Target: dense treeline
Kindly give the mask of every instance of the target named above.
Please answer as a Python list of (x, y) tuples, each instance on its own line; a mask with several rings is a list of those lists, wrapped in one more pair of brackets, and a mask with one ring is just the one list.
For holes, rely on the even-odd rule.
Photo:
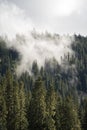
[[(32, 75), (29, 75), (27, 72), (23, 74), (20, 78), (17, 78), (15, 72), (16, 63), (19, 58), (18, 53), (14, 50), (10, 49), (6, 49), (5, 42), (2, 40), (0, 40), (0, 130), (86, 130), (87, 128), (87, 98), (86, 100), (87, 94), (87, 47), (86, 49), (87, 43), (87, 37), (77, 36), (75, 34), (75, 40), (73, 44), (72, 43), (72, 48), (75, 52), (74, 55), (70, 56), (69, 53), (65, 56), (66, 61), (63, 60), (63, 64), (66, 68), (66, 65), (68, 65), (68, 69), (66, 69), (62, 68), (53, 57), (53, 61), (47, 61), (45, 62), (45, 66), (39, 69), (38, 64), (36, 61), (33, 63), (32, 68)], [(62, 61), (62, 56), (61, 59)]]
[(71, 97), (69, 96), (67, 96), (63, 101), (62, 97), (59, 97), (57, 92), (55, 90), (54, 86), (51, 84), (49, 84), (49, 88), (47, 91), (46, 88), (43, 82), (40, 77), (36, 80), (33, 88), (31, 93), (30, 91), (26, 92), (24, 88), (23, 82), (18, 81), (13, 78), (10, 71), (7, 71), (5, 76), (3, 77), (1, 81), (0, 92), (0, 130), (44, 130), (68, 130), (73, 130), (71, 129), (78, 130), (76, 129), (80, 130), (81, 128), (80, 120), (78, 114), (78, 109), (75, 105)]

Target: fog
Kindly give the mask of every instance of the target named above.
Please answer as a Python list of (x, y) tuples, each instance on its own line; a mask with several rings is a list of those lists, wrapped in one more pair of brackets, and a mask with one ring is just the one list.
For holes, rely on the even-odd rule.
[(64, 56), (68, 54), (68, 52), (71, 56), (74, 53), (71, 48), (72, 43), (73, 43), (74, 38), (72, 35), (71, 37), (67, 35), (65, 36), (66, 35), (61, 36), (50, 34), (47, 32), (43, 32), (37, 29), (37, 28), (32, 21), (30, 17), (27, 17), (24, 11), (15, 5), (11, 3), (12, 4), (8, 4), (8, 2), (3, 3), (3, 1), (0, 5), (0, 34), (6, 42), (7, 49), (8, 48), (12, 48), (16, 50), (19, 54), (20, 59), (17, 65), (16, 71), (17, 75), (21, 75), (23, 73), (27, 71), (27, 72), (31, 73), (32, 62), (37, 61), (39, 68), (42, 66), (44, 66), (45, 60), (49, 60), (53, 58), (55, 58), (60, 65), (62, 65), (61, 58), (61, 56), (63, 60)]

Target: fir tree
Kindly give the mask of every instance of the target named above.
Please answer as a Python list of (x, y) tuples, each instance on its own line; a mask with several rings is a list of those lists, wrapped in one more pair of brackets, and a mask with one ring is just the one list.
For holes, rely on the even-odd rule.
[(29, 112), (30, 114), (29, 115), (30, 119), (29, 123), (30, 125), (30, 129), (33, 130), (44, 130), (45, 129), (45, 125), (46, 111), (46, 104), (45, 100), (46, 92), (45, 88), (44, 88), (42, 80), (41, 80), (39, 77), (37, 81), (36, 79), (34, 90), (33, 88), (32, 94), (32, 98), (31, 99)]
[(82, 126), (83, 130), (87, 130), (87, 99), (85, 99), (85, 110), (83, 119)]
[[(7, 123), (6, 119), (7, 115), (6, 103), (4, 94), (3, 90), (3, 86), (0, 85), (0, 130), (7, 130)], [(4, 83), (3, 82), (3, 84), (4, 84)]]
[(20, 130), (20, 106), (19, 93), (19, 85), (15, 80), (14, 84), (14, 88), (13, 97), (13, 107), (14, 105), (13, 110), (14, 113), (13, 118), (14, 122), (13, 123), (13, 127), (14, 125), (13, 130)]
[(73, 103), (72, 99), (68, 98), (66, 100), (59, 103), (57, 107), (56, 118), (56, 122), (57, 130), (81, 130), (80, 122), (78, 116), (78, 114), (76, 108)]
[(19, 109), (20, 107), (19, 112), (19, 130), (27, 130), (28, 128), (28, 124), (26, 112), (27, 111), (26, 108), (26, 100), (24, 86), (22, 82), (21, 81), (19, 88)]
[(7, 130), (12, 130), (13, 128), (13, 114), (14, 116), (13, 107), (14, 107), (13, 104), (13, 77), (10, 70), (8, 70), (6, 74), (6, 91), (5, 89), (6, 93), (6, 100), (7, 114)]
[(47, 122), (46, 120), (47, 124), (47, 130), (55, 130), (56, 129), (55, 124), (55, 120), (54, 120), (56, 109), (56, 100), (57, 102), (56, 97), (56, 93), (54, 88), (53, 85), (50, 85), (48, 89), (46, 98), (47, 110)]

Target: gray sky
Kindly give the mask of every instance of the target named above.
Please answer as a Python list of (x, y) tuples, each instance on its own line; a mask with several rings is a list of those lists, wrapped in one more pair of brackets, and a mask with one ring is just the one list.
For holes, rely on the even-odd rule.
[(31, 19), (35, 26), (37, 28), (42, 30), (47, 29), (49, 31), (55, 32), (61, 34), (71, 34), (75, 33), (85, 35), (87, 35), (87, 4), (87, 0), (7, 0), (9, 4), (11, 3), (15, 4), (20, 8), (24, 10), (27, 16)]

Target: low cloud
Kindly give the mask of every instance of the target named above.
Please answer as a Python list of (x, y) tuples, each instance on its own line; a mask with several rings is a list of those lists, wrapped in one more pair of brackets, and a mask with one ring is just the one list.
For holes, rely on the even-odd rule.
[(30, 18), (26, 16), (24, 10), (22, 10), (19, 8), (14, 4), (6, 2), (1, 2), (0, 5), (0, 35), (4, 36), (7, 35), (9, 39), (11, 39), (15, 37), (17, 33), (18, 34), (25, 34), (32, 29), (33, 25), (33, 24)]
[[(48, 33), (41, 33), (37, 31), (33, 30), (33, 26), (34, 27), (36, 28), (32, 22), (32, 20), (25, 15), (24, 11), (17, 7), (16, 5), (12, 4), (8, 4), (8, 2), (6, 2), (0, 4), (0, 35), (3, 36), (6, 41), (7, 48), (12, 48), (16, 50), (19, 54), (20, 60), (17, 64), (17, 66), (16, 71), (19, 76), (26, 71), (30, 73), (31, 71), (32, 63), (35, 61), (37, 61), (39, 68), (44, 65), (46, 59), (48, 60), (54, 58), (55, 58), (60, 65), (62, 64), (61, 60), (61, 56), (63, 59), (65, 54), (66, 56), (68, 53), (72, 56), (73, 52), (71, 48), (72, 43), (74, 39), (72, 35), (72, 37), (68, 36), (61, 36), (51, 35)], [(6, 35), (7, 37), (7, 38), (5, 37)]]

